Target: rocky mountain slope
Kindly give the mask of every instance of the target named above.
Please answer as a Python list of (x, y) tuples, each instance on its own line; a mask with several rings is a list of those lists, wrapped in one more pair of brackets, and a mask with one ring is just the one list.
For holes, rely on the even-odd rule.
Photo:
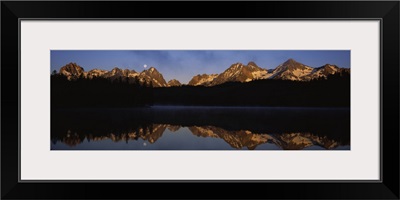
[(212, 82), (211, 85), (218, 85), (227, 82), (247, 82), (259, 79), (267, 79), (270, 75), (266, 69), (263, 69), (258, 66), (253, 62), (250, 62), (246, 65), (245, 65), (241, 63), (237, 63), (232, 65), (222, 73), (217, 76)]
[(212, 86), (221, 84), (227, 82), (248, 82), (256, 80), (265, 79), (285, 80), (302, 81), (309, 81), (315, 79), (321, 78), (325, 78), (329, 75), (339, 72), (345, 72), (350, 73), (350, 69), (340, 68), (335, 65), (327, 64), (323, 66), (315, 68), (305, 65), (296, 61), (292, 59), (289, 59), (283, 63), (279, 65), (274, 69), (268, 70), (262, 68), (258, 66), (254, 62), (250, 62), (246, 65), (239, 63), (234, 64), (220, 74), (216, 74), (208, 75), (207, 74), (199, 75), (194, 76), (189, 83), (189, 85), (198, 86), (196, 85)]
[(182, 85), (178, 80), (174, 79), (173, 79), (169, 81), (168, 82), (168, 86), (170, 87), (177, 86), (181, 86)]
[(189, 81), (188, 85), (195, 86), (202, 85), (207, 86), (211, 86), (212, 81), (219, 75), (217, 74), (204, 74), (200, 75), (200, 74), (195, 76)]
[(68, 79), (69, 80), (77, 78), (83, 75), (84, 73), (84, 69), (75, 63), (70, 63), (60, 68), (60, 72), (59, 73), (67, 77)]
[(158, 72), (156, 68), (152, 67), (147, 70), (142, 71), (138, 76), (140, 82), (149, 83), (154, 87), (166, 87), (168, 86), (167, 83), (160, 72)]
[(68, 80), (72, 80), (76, 79), (80, 77), (91, 79), (98, 77), (107, 78), (111, 80), (123, 79), (124, 80), (128, 79), (131, 83), (136, 80), (143, 84), (151, 85), (154, 87), (167, 87), (168, 85), (163, 76), (160, 72), (158, 72), (156, 68), (152, 67), (139, 73), (133, 70), (126, 69), (122, 69), (115, 67), (110, 71), (98, 69), (93, 69), (87, 72), (80, 66), (75, 63), (70, 63), (60, 68), (59, 74), (66, 76)]
[[(293, 59), (289, 59), (274, 69), (269, 69), (269, 70), (259, 67), (255, 62), (250, 62), (246, 65), (241, 63), (236, 63), (232, 65), (220, 74), (200, 74), (193, 76), (187, 85), (194, 86), (213, 86), (229, 82), (248, 82), (256, 80), (267, 79), (301, 81), (309, 81), (314, 79), (325, 78), (330, 74), (339, 73), (350, 73), (350, 69), (342, 68), (335, 65), (329, 64), (314, 68), (298, 62)], [(65, 76), (70, 80), (82, 77), (91, 79), (97, 77), (101, 77), (108, 78), (112, 80), (129, 78), (127, 79), (131, 81), (136, 80), (143, 84), (150, 85), (154, 87), (164, 87), (179, 86), (184, 85), (174, 78), (167, 83), (161, 73), (156, 68), (152, 67), (139, 73), (133, 70), (126, 69), (114, 68), (110, 71), (97, 69), (93, 69), (87, 72), (85, 72), (83, 68), (75, 63), (69, 63), (61, 68), (59, 73)]]
[(291, 80), (307, 80), (304, 78), (308, 76), (313, 72), (313, 68), (298, 62), (292, 59), (290, 59), (285, 62), (281, 64), (274, 69), (270, 78), (272, 79)]
[(290, 59), (278, 66), (272, 71), (272, 75), (270, 78), (274, 79), (287, 80), (303, 81), (307, 81), (320, 78), (326, 78), (328, 75), (333, 74), (339, 72), (346, 72), (350, 73), (350, 69), (340, 68), (335, 65), (327, 64), (326, 64), (320, 67), (314, 68), (311, 67), (298, 62), (292, 59)]

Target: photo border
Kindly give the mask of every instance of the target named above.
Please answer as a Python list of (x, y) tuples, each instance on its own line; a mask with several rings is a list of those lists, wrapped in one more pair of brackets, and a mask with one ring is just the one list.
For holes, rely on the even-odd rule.
[[(237, 181), (183, 181), (179, 180), (175, 181), (86, 181), (20, 181), (20, 96), (20, 24), (21, 20), (47, 20), (51, 19), (60, 20), (133, 20), (252, 20), (351, 20), (380, 20), (380, 73), (380, 114), (380, 146), (381, 150), (380, 155), (380, 181), (309, 181), (239, 181), (239, 183), (275, 183), (279, 185), (286, 183), (293, 188), (299, 185), (294, 183), (330, 183), (328, 184), (311, 184), (310, 189), (318, 185), (325, 185), (325, 187), (342, 188), (339, 183), (350, 188), (358, 187), (358, 192), (344, 190), (340, 197), (355, 198), (371, 197), (382, 198), (399, 198), (398, 154), (399, 147), (398, 134), (383, 136), (382, 131), (399, 133), (398, 120), (399, 69), (399, 61), (397, 56), (399, 52), (398, 40), (399, 32), (398, 26), (399, 2), (371, 2), (374, 6), (360, 8), (354, 15), (375, 16), (371, 18), (364, 17), (350, 18), (341, 16), (337, 18), (315, 18), (311, 17), (301, 18), (279, 18), (271, 16), (259, 18), (238, 17), (226, 18), (201, 18), (197, 17), (181, 18), (148, 18), (145, 13), (141, 11), (140, 16), (117, 18), (96, 18), (102, 16), (91, 8), (93, 17), (88, 14), (75, 11), (75, 13), (61, 13), (53, 12), (47, 7), (56, 5), (56, 9), (64, 11), (79, 4), (86, 6), (96, 5), (104, 10), (108, 7), (102, 2), (3, 2), (1, 3), (2, 17), (2, 61), (2, 79), (12, 79), (11, 75), (5, 78), (4, 74), (16, 70), (16, 58), (18, 58), (18, 102), (11, 98), (16, 90), (9, 89), (8, 94), (4, 97), (4, 84), (2, 84), (2, 103), (1, 144), (2, 148), (1, 157), (2, 162), (1, 169), (2, 191), (1, 198), (41, 197), (46, 198), (43, 189), (44, 183), (62, 183), (72, 185), (66, 188), (87, 187), (81, 183), (92, 184), (102, 182), (114, 183), (118, 182), (125, 183), (134, 183), (141, 182), (160, 183), (159, 187), (163, 187), (161, 183), (181, 182), (185, 183), (189, 182), (198, 183), (206, 182), (221, 183), (231, 183)], [(15, 162), (16, 158), (8, 159), (15, 154), (15, 141), (10, 143), (9, 139), (16, 136), (11, 136), (13, 127), (3, 121), (13, 122), (10, 118), (4, 118), (5, 113), (15, 116), (11, 110), (16, 108), (18, 104), (18, 162)], [(237, 2), (236, 6), (243, 4), (250, 6), (254, 6), (259, 3), (267, 5), (283, 6), (285, 2), (279, 4), (275, 2)], [(359, 5), (365, 5), (369, 2), (340, 2), (337, 8), (345, 5), (354, 10)], [(113, 6), (117, 6), (126, 3), (130, 5), (148, 5), (152, 2), (113, 2)], [(301, 6), (305, 8), (311, 4), (321, 5), (329, 2), (307, 2)], [(18, 180), (16, 179), (15, 170), (10, 170), (11, 166), (18, 163)], [(33, 9), (29, 5), (36, 7), (46, 5), (41, 11)], [(367, 195), (372, 191), (382, 191), (374, 196)], [(57, 192), (64, 191), (59, 184), (56, 184)], [(68, 195), (64, 196), (74, 198), (83, 195)], [(96, 197), (92, 193), (98, 191), (91, 189), (90, 197)], [(385, 31), (384, 21), (388, 26), (389, 32)], [(18, 47), (15, 41), (16, 33), (18, 33)], [(42, 188), (34, 195), (34, 188)], [(384, 170), (391, 174), (383, 177)], [(44, 182), (41, 186), (33, 185), (40, 182)], [(203, 2), (202, 5), (213, 4), (210, 2)], [(307, 193), (307, 198), (316, 197)], [(12, 163), (5, 164), (5, 158)], [(384, 68), (384, 64), (388, 64), (390, 68)], [(283, 195), (282, 197), (294, 197), (291, 195)], [(45, 12), (44, 16), (39, 17), (41, 12)], [(383, 119), (385, 115), (385, 126), (383, 126)], [(72, 18), (64, 17), (72, 14)], [(18, 29), (14, 26), (17, 21)], [(52, 197), (57, 196), (53, 191)], [(388, 152), (389, 149), (397, 151)], [(18, 55), (15, 53), (18, 48)], [(4, 51), (4, 47), (9, 48)], [(371, 14), (374, 9), (375, 13)], [(382, 104), (389, 105), (386, 107)], [(303, 195), (297, 197), (304, 197)]]
[[(214, 179), (206, 180), (176, 180), (172, 179), (168, 180), (163, 179), (145, 180), (21, 180), (21, 112), (19, 109), (18, 123), (19, 130), (18, 137), (19, 146), (18, 161), (18, 182), (23, 183), (27, 182), (36, 183), (48, 182), (49, 183), (58, 183), (69, 182), (76, 183), (80, 182), (87, 183), (141, 183), (145, 182), (152, 183), (169, 183), (180, 182), (184, 183), (203, 182), (207, 182), (230, 183), (234, 182), (239, 183), (381, 183), (383, 175), (382, 170), (382, 158), (383, 154), (382, 135), (382, 126), (379, 126), (380, 131), (379, 152), (380, 150), (379, 167), (380, 171), (379, 175), (380, 179), (378, 180), (315, 180), (256, 180), (252, 179), (242, 180), (212, 180)], [(19, 63), (18, 70), (19, 85), (18, 90), (19, 95), (18, 104), (20, 110), (21, 106), (21, 49), (21, 20), (36, 21), (148, 21), (146, 22), (155, 21), (163, 21), (167, 22), (172, 21), (235, 21), (305, 21), (346, 21), (350, 20), (357, 21), (379, 21), (379, 43), (380, 41), (379, 47), (382, 51), (383, 48), (383, 40), (382, 36), (383, 28), (383, 22), (382, 18), (332, 18), (328, 19), (320, 18), (313, 19), (305, 18), (281, 18), (269, 19), (265, 18), (247, 19), (237, 18), (239, 19), (219, 18), (214, 19), (202, 18), (188, 18), (184, 19), (174, 18), (124, 18), (119, 19), (103, 18), (83, 18), (85, 19), (67, 18), (60, 19), (54, 18), (18, 18), (19, 28), (19, 34), (18, 38), (19, 46), (18, 59)], [(379, 92), (380, 94), (380, 114), (382, 117), (382, 94), (383, 80), (382, 76), (383, 66), (382, 52), (380, 50), (379, 71), (379, 80), (381, 87)]]

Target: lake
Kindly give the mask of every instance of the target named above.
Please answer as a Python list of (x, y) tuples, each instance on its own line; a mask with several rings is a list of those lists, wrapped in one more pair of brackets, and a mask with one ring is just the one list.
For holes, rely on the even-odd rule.
[(51, 150), (350, 150), (350, 108), (295, 108), (263, 107), (200, 107), (178, 106), (154, 106), (145, 108), (119, 108), (99, 109), (91, 108), (69, 109), (52, 109), (51, 118)]

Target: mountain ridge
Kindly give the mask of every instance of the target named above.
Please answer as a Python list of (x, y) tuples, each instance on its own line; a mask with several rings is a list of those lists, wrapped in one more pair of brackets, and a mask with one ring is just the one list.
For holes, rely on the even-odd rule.
[(350, 73), (350, 69), (345, 68), (341, 68), (335, 65), (330, 64), (326, 64), (322, 66), (314, 68), (296, 61), (291, 58), (284, 62), (273, 69), (265, 69), (260, 67), (252, 61), (245, 65), (239, 62), (232, 65), (220, 74), (219, 74), (210, 81), (205, 81), (200, 77), (210, 78), (210, 75), (204, 74), (199, 77), (199, 75), (193, 77), (189, 85), (196, 85), (212, 86), (222, 84), (226, 82), (248, 82), (256, 80), (265, 79), (285, 80), (298, 81), (310, 81), (314, 79), (323, 78), (327, 78), (328, 75), (336, 73)]
[(130, 82), (134, 82), (137, 81), (142, 84), (150, 85), (154, 87), (167, 87), (168, 85), (163, 76), (156, 68), (152, 67), (143, 71), (139, 73), (134, 70), (124, 69), (119, 68), (115, 67), (109, 71), (96, 68), (86, 72), (83, 68), (75, 63), (72, 62), (60, 68), (59, 74), (66, 76), (68, 80), (74, 80), (81, 77), (91, 79), (100, 77), (109, 79), (113, 81), (120, 79), (126, 79)]
[(66, 76), (70, 81), (81, 77), (91, 79), (98, 77), (102, 77), (112, 80), (125, 79), (131, 82), (137, 82), (154, 87), (166, 87), (187, 85), (192, 86), (214, 86), (229, 82), (248, 82), (256, 80), (265, 79), (301, 81), (310, 81), (316, 79), (325, 78), (329, 75), (337, 73), (350, 73), (350, 68), (341, 68), (336, 65), (330, 64), (326, 64), (322, 66), (314, 68), (296, 61), (295, 59), (290, 58), (273, 69), (265, 69), (258, 66), (255, 62), (251, 61), (247, 65), (239, 62), (233, 64), (229, 67), (219, 74), (199, 74), (192, 77), (188, 84), (183, 84), (175, 79), (166, 82), (163, 76), (155, 67), (151, 67), (140, 72), (136, 72), (135, 70), (123, 69), (116, 67), (109, 71), (96, 68), (86, 72), (83, 67), (71, 62), (60, 68), (59, 74)]

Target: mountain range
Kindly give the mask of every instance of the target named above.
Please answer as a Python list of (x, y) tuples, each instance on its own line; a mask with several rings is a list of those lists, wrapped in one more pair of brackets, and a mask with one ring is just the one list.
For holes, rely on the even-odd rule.
[(115, 67), (110, 71), (98, 69), (93, 69), (87, 72), (80, 66), (75, 63), (70, 63), (60, 68), (59, 74), (66, 76), (68, 80), (72, 80), (81, 77), (91, 79), (98, 77), (106, 78), (111, 80), (122, 79), (126, 79), (131, 82), (137, 80), (143, 84), (152, 84), (153, 87), (165, 87), (169, 86), (165, 80), (162, 74), (157, 71), (154, 67), (152, 67), (139, 73), (133, 70), (126, 69), (122, 69)]
[[(286, 80), (299, 81), (309, 81), (314, 79), (325, 78), (330, 74), (339, 73), (350, 73), (350, 69), (346, 68), (341, 68), (335, 65), (328, 64), (315, 68), (300, 63), (292, 59), (289, 59), (274, 69), (269, 70), (259, 67), (255, 62), (250, 62), (246, 65), (241, 63), (237, 63), (233, 64), (220, 74), (199, 74), (194, 76), (187, 85), (194, 86), (213, 86), (229, 82), (247, 82), (264, 79)], [(163, 76), (156, 68), (152, 67), (141, 72), (140, 73), (133, 70), (126, 69), (114, 68), (110, 71), (98, 69), (93, 69), (87, 72), (80, 66), (75, 63), (70, 63), (60, 68), (59, 74), (66, 76), (69, 81), (80, 77), (91, 79), (98, 77), (106, 78), (111, 80), (122, 79), (127, 80), (131, 82), (138, 81), (142, 84), (146, 84), (155, 87), (171, 87), (185, 85), (174, 79), (166, 82)]]

